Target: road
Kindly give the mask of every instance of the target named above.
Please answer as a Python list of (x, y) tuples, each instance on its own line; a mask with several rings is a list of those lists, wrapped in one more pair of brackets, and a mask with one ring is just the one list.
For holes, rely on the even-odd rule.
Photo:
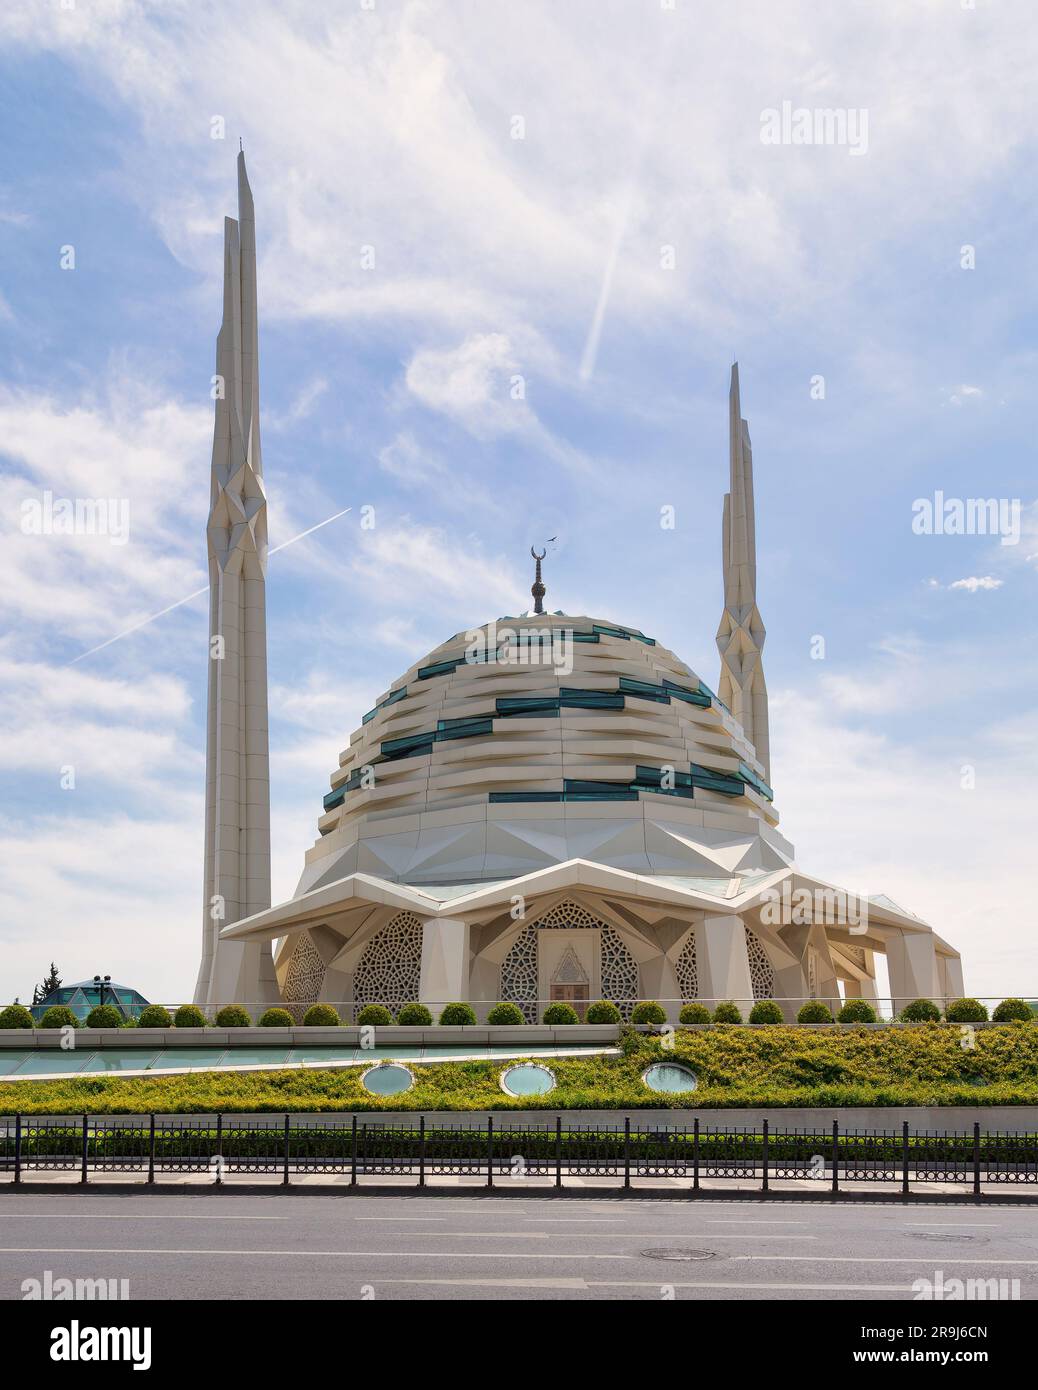
[(262, 1299), (549, 1299), (574, 1300), (685, 1299), (912, 1300), (916, 1279), (1018, 1279), (1020, 1299), (1038, 1296), (1038, 1211), (1032, 1208), (813, 1204), (636, 1199), (506, 1198), (480, 1194), (389, 1196), (203, 1193), (106, 1195), (5, 1192), (0, 1200), (0, 1299), (21, 1299), (26, 1278), (128, 1279), (128, 1297), (179, 1300)]

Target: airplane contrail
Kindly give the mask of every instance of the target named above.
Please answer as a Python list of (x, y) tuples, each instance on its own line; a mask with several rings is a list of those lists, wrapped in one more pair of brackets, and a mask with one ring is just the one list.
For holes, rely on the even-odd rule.
[[(65, 664), (71, 666), (104, 649), (208, 591), (210, 587), (208, 584), (171, 604), (94, 647), (80, 654)], [(353, 509), (346, 508), (268, 550), (268, 556), (275, 554), (349, 512)]]

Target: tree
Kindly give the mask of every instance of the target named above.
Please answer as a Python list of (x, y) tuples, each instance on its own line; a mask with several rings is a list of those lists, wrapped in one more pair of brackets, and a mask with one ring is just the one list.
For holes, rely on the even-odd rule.
[(33, 1005), (38, 1004), (51, 993), (61, 987), (62, 980), (53, 961), (41, 984), (34, 987)]

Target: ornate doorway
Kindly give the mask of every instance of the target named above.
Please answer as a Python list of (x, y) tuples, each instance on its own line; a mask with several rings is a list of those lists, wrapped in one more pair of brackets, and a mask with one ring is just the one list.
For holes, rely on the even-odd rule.
[(582, 1018), (584, 1009), (589, 999), (590, 983), (589, 978), (572, 947), (567, 947), (550, 981), (550, 1001), (568, 1002), (576, 1007), (578, 1013)]

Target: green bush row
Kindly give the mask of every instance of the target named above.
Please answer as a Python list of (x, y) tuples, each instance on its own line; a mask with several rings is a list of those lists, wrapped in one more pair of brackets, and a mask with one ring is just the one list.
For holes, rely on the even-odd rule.
[[(203, 1011), (194, 1004), (181, 1005), (172, 1016), (162, 1005), (146, 1005), (137, 1020), (126, 1020), (114, 1005), (96, 1006), (87, 1016), (85, 1027), (198, 1028), (209, 1026)], [(799, 1009), (796, 1021), (802, 1024), (849, 1023), (877, 1023), (876, 1009), (864, 999), (847, 1000), (835, 1015), (824, 1001), (810, 1000)], [(356, 1023), (361, 1026), (431, 1026), (434, 1020), (427, 1006), (414, 1002), (403, 1005), (395, 1017), (385, 1004), (367, 1004), (357, 1012)], [(81, 1026), (68, 1006), (50, 1006), (36, 1025), (28, 1008), (15, 1004), (0, 1010), (0, 1028), (51, 1029)], [(712, 1012), (700, 1003), (686, 1003), (679, 1012), (679, 1023), (686, 1025), (715, 1023), (742, 1024), (743, 1014), (733, 1001), (721, 1001)], [(949, 1003), (943, 1016), (948, 1023), (964, 1024), (987, 1022), (989, 1010), (976, 999), (964, 998)], [(1010, 997), (997, 1005), (990, 1016), (993, 1022), (1033, 1021), (1035, 1015), (1024, 1000)], [(909, 1023), (939, 1022), (942, 1017), (939, 1007), (929, 999), (917, 999), (901, 1010), (899, 1021)], [(494, 1026), (521, 1025), (527, 1021), (518, 1004), (500, 1001), (489, 1010), (486, 1021)], [(476, 1025), (477, 1017), (469, 1003), (448, 1003), (440, 1013), (438, 1024), (446, 1026)], [(225, 1029), (251, 1027), (253, 1020), (243, 1005), (226, 1005), (217, 1012), (214, 1026)], [(785, 1021), (780, 1006), (773, 1000), (758, 1000), (749, 1011), (748, 1023), (778, 1025)], [(330, 1004), (315, 1004), (304, 1013), (303, 1026), (336, 1027), (345, 1023)], [(666, 1023), (666, 1012), (657, 1001), (639, 1001), (632, 1010), (631, 1023), (656, 1025)], [(618, 1024), (622, 1018), (615, 1003), (604, 1000), (589, 1004), (584, 1020), (591, 1024)], [(569, 1003), (550, 1003), (541, 1018), (545, 1025), (577, 1025), (580, 1017)], [(272, 1006), (258, 1020), (260, 1027), (291, 1027), (296, 1021), (288, 1009)]]

